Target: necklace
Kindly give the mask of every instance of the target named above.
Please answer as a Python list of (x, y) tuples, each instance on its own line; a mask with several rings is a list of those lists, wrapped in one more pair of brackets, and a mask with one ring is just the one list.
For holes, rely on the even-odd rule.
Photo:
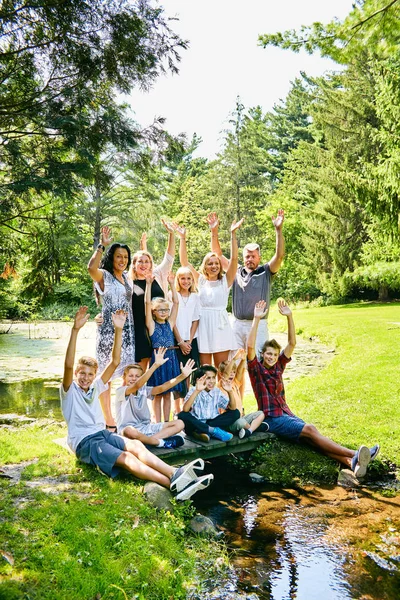
[(186, 297), (186, 301), (185, 298), (181, 293), (181, 298), (184, 305), (184, 306), (188, 306), (187, 305), (190, 299), (190, 294)]

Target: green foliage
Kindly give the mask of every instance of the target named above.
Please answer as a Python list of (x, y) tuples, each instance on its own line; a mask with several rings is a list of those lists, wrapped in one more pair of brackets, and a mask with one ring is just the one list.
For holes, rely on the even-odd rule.
[(379, 262), (362, 267), (356, 268), (353, 273), (349, 273), (346, 277), (349, 287), (352, 285), (362, 289), (369, 289), (378, 291), (380, 300), (386, 301), (389, 297), (389, 293), (396, 294), (400, 294), (400, 262), (395, 262), (391, 263), (385, 262)]

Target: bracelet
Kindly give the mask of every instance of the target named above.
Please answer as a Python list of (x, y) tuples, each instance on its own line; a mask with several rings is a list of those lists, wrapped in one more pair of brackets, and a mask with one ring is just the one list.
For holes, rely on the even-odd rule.
[(178, 346), (182, 345), (184, 342), (184, 340), (183, 340), (179, 342), (177, 342)]
[(97, 247), (97, 250), (101, 250), (103, 253), (105, 250), (105, 246), (103, 244), (99, 243)]

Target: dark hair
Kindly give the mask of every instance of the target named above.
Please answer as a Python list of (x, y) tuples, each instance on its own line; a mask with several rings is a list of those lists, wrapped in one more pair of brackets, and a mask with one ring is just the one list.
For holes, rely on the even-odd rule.
[[(126, 250), (128, 255), (128, 261), (126, 269), (128, 270), (130, 265), (131, 259), (131, 255), (130, 248), (125, 244), (115, 242), (110, 246), (109, 246), (103, 256), (100, 263), (99, 268), (108, 271), (112, 275), (114, 275), (113, 266), (113, 261), (114, 255), (117, 249), (121, 248)], [(100, 303), (100, 296), (94, 284), (94, 290), (96, 302), (98, 306)]]
[(100, 263), (100, 268), (108, 271), (113, 276), (113, 260), (115, 251), (119, 248), (125, 249), (128, 254), (128, 261), (127, 265), (126, 270), (128, 270), (130, 265), (131, 259), (131, 253), (129, 247), (125, 244), (118, 243), (114, 243), (110, 246), (109, 246), (104, 254)]
[(277, 352), (280, 352), (282, 347), (275, 339), (271, 339), (264, 342), (264, 343), (261, 350), (260, 360), (262, 361), (262, 359), (263, 355), (268, 347), (274, 348), (274, 349), (279, 351)]
[(192, 376), (192, 385), (195, 385), (197, 380), (206, 374), (206, 372), (212, 371), (216, 376), (217, 372), (217, 369), (212, 365), (205, 364), (195, 370)]

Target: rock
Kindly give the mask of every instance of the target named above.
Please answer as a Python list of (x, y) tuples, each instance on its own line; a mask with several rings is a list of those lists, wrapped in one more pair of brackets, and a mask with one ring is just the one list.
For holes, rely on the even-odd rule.
[(344, 487), (356, 487), (360, 485), (359, 481), (354, 474), (350, 469), (343, 469), (339, 471), (338, 482), (338, 484)]
[(171, 492), (166, 488), (154, 482), (147, 482), (144, 487), (144, 493), (148, 501), (153, 507), (173, 512), (174, 508), (171, 502), (172, 496)]
[(265, 482), (265, 478), (262, 476), (256, 473), (251, 473), (250, 472), (249, 477), (252, 483), (257, 483), (257, 484)]
[(0, 425), (19, 425), (32, 423), (36, 421), (36, 419), (11, 413), (12, 414), (4, 414), (0, 415)]
[(205, 516), (199, 514), (192, 518), (189, 524), (189, 527), (194, 533), (206, 536), (217, 536), (219, 533), (211, 519)]

